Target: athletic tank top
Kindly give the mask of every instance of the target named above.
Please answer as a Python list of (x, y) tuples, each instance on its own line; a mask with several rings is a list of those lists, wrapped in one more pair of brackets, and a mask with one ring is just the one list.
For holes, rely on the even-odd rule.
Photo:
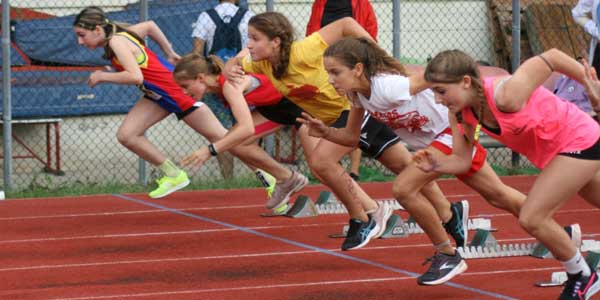
[[(257, 81), (257, 85), (244, 93), (244, 97), (249, 106), (263, 106), (272, 105), (277, 103), (281, 100), (282, 96), (280, 92), (275, 88), (267, 76), (263, 74), (257, 74), (252, 73), (247, 74)], [(222, 88), (226, 79), (222, 74), (217, 78), (220, 88), (218, 95), (220, 99), (224, 99), (222, 92)]]
[[(533, 91), (524, 107), (520, 111), (511, 113), (504, 113), (498, 110), (495, 104), (493, 82), (495, 78), (484, 78), (484, 93), (488, 106), (496, 119), (500, 129), (500, 135), (496, 134), (482, 126), (482, 130), (511, 149), (524, 155), (538, 168), (543, 169), (558, 153), (584, 150), (592, 146), (600, 137), (600, 127), (598, 123), (572, 103), (563, 101), (544, 87), (540, 86)], [(475, 127), (478, 122), (470, 108), (465, 108), (461, 113), (465, 122)]]
[[(160, 102), (161, 106), (168, 106), (164, 108), (171, 112), (181, 112), (185, 111), (194, 105), (194, 99), (184, 93), (183, 91), (175, 82), (172, 75), (173, 67), (167, 60), (158, 56), (148, 48), (143, 45), (132, 36), (125, 32), (119, 32), (114, 34), (122, 36), (127, 38), (139, 48), (141, 53), (135, 58), (143, 74), (143, 84), (139, 87), (148, 99)], [(125, 70), (115, 56), (111, 61), (115, 69), (119, 71)]]

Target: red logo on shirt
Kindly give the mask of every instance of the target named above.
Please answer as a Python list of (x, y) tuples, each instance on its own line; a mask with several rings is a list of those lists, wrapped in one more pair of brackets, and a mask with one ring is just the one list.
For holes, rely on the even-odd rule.
[(409, 112), (405, 114), (400, 114), (394, 110), (395, 111), (383, 112), (370, 112), (372, 116), (384, 123), (394, 130), (405, 128), (410, 132), (421, 130), (422, 127), (430, 121), (426, 116), (421, 115), (416, 111)]
[(318, 88), (314, 86), (305, 84), (299, 87), (293, 88), (289, 86), (288, 86), (290, 89), (288, 95), (290, 97), (295, 97), (305, 99), (310, 99), (315, 97), (318, 93)]

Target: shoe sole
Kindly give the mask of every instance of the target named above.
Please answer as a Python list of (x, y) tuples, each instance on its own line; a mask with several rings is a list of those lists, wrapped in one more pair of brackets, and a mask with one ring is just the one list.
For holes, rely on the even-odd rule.
[(451, 271), (451, 272), (437, 280), (428, 282), (419, 282), (418, 280), (418, 284), (423, 285), (439, 285), (444, 283), (448, 281), (458, 275), (466, 271), (468, 267), (464, 259)]
[[(588, 300), (593, 296), (600, 291), (600, 280), (598, 280), (589, 288), (585, 295), (585, 300)], [(599, 275), (596, 271), (596, 276), (600, 276)]]
[[(345, 249), (341, 249), (344, 251), (354, 250), (359, 249), (363, 247), (371, 241), (374, 237), (379, 225), (376, 223), (375, 222), (375, 227), (367, 237), (362, 243), (354, 247)], [(371, 234), (372, 233), (374, 234)]]
[(154, 196), (150, 196), (150, 198), (156, 199), (164, 197), (185, 187), (190, 184), (190, 180), (189, 179), (184, 182), (176, 186), (172, 189), (166, 193), (162, 195)]
[(297, 192), (304, 188), (308, 183), (309, 182), (307, 178), (303, 176), (303, 179), (301, 184), (297, 186), (288, 193), (283, 199), (283, 200), (270, 206), (268, 202), (265, 206), (267, 209), (272, 209), (276, 207), (278, 207), (288, 202), (290, 197), (292, 194)]
[(373, 238), (374, 239), (380, 238), (383, 234), (385, 231), (387, 227), (387, 223), (392, 214), (393, 214), (393, 210), (389, 205), (385, 204), (380, 204), (382, 205), (386, 205), (386, 211), (384, 215), (382, 224), (380, 224), (380, 229), (377, 233)]
[(467, 247), (468, 235), (468, 224), (470, 209), (469, 202), (465, 200), (461, 200), (461, 204), (463, 208), (462, 220), (462, 224), (464, 231), (464, 241), (462, 247), (465, 248)]

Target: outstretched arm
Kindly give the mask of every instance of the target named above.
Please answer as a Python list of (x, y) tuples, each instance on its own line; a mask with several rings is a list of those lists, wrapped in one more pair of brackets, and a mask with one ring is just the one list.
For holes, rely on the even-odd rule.
[(230, 107), (236, 121), (236, 124), (228, 131), (224, 137), (216, 141), (212, 141), (211, 145), (202, 147), (183, 158), (181, 162), (183, 166), (190, 166), (201, 167), (211, 156), (211, 150), (207, 147), (213, 147), (213, 151), (220, 153), (225, 152), (245, 141), (254, 134), (254, 126), (251, 114), (243, 94), (244, 90), (250, 85), (250, 78), (246, 76), (246, 78), (239, 84), (234, 85), (226, 81), (223, 87), (223, 95)]
[[(465, 136), (460, 130), (455, 116), (451, 113), (449, 113), (449, 121), (452, 132), (453, 139), (452, 150), (452, 154), (448, 155), (441, 154), (438, 152), (431, 151), (427, 148), (416, 152), (413, 158), (419, 168), (426, 172), (435, 172), (449, 174), (463, 174), (468, 171), (472, 163), (472, 154), (474, 142), (473, 140), (465, 138)], [(471, 126), (463, 124), (467, 136), (474, 136), (475, 132)]]
[(171, 44), (160, 28), (156, 24), (154, 21), (146, 21), (131, 26), (127, 28), (129, 30), (135, 33), (142, 38), (144, 38), (148, 36), (154, 40), (159, 46), (165, 55), (166, 55), (169, 62), (174, 63), (180, 59), (179, 55), (174, 51)]
[(313, 117), (306, 113), (302, 113), (302, 118), (297, 118), (297, 121), (305, 125), (309, 128), (309, 135), (315, 137), (323, 138), (337, 144), (349, 147), (355, 147), (358, 145), (361, 128), (361, 125), (364, 113), (364, 109), (356, 107), (352, 107), (345, 128), (336, 128), (325, 125), (322, 121)]

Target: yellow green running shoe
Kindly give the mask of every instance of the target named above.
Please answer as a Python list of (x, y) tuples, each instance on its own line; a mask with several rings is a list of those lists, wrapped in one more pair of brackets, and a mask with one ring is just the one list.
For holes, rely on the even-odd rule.
[(270, 198), (275, 188), (276, 182), (276, 178), (271, 175), (263, 170), (258, 169), (255, 171), (255, 175), (256, 175), (258, 179), (266, 190), (268, 198)]
[(181, 171), (177, 177), (172, 177), (164, 176), (157, 180), (158, 188), (149, 193), (150, 198), (161, 198), (166, 196), (170, 194), (187, 186), (190, 182), (187, 175), (185, 171)]

